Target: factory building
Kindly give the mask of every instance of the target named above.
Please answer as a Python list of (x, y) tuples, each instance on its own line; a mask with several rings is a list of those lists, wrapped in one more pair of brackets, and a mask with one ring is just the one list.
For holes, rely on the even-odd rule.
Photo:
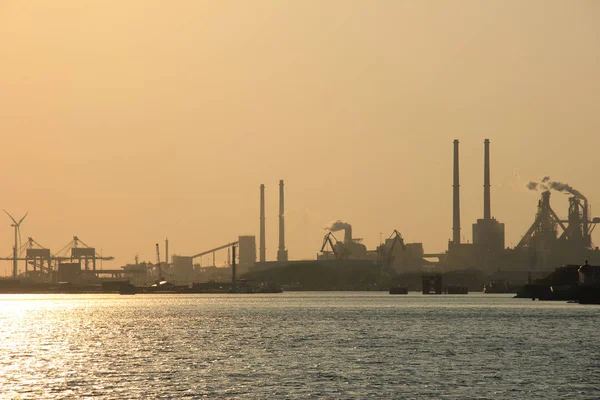
[(587, 199), (579, 193), (569, 198), (568, 218), (562, 220), (552, 208), (550, 202), (551, 193), (548, 189), (541, 193), (534, 222), (514, 249), (526, 262), (528, 270), (548, 270), (564, 264), (571, 264), (580, 262), (585, 259), (594, 264), (600, 263), (600, 250), (592, 244), (591, 235), (596, 223), (600, 222), (600, 218), (590, 218)]
[[(285, 246), (285, 225), (284, 214), (285, 210), (284, 197), (284, 180), (279, 180), (279, 197), (278, 234), (279, 244), (276, 259), (278, 263), (287, 263), (288, 259), (288, 251)], [(266, 254), (266, 238), (265, 197), (265, 184), (260, 184), (260, 206), (259, 249), (259, 263), (264, 265), (263, 267), (267, 265)], [(256, 258), (252, 263), (247, 265), (252, 265), (256, 262)], [(239, 263), (242, 263), (241, 258)]]
[(241, 273), (247, 272), (256, 262), (256, 241), (255, 236), (239, 236), (238, 240), (239, 258), (239, 262), (238, 271)]
[[(350, 260), (361, 260), (373, 265), (385, 267), (389, 271), (393, 271), (399, 273), (419, 270), (428, 263), (425, 259), (425, 254), (422, 243), (405, 243), (399, 232), (395, 230), (376, 250), (370, 250), (363, 244), (361, 238), (354, 238), (352, 235), (352, 226), (346, 222), (336, 221), (328, 227), (329, 231), (324, 238), (320, 253), (317, 258), (322, 261), (329, 260), (347, 261)], [(333, 233), (340, 230), (344, 230), (344, 240), (339, 242)]]
[(484, 169), (483, 218), (479, 219), (472, 226), (472, 243), (461, 243), (460, 236), (459, 153), (459, 140), (454, 140), (454, 166), (453, 189), (453, 240), (449, 242), (448, 250), (444, 264), (451, 269), (462, 269), (475, 268), (489, 271), (498, 269), (499, 256), (505, 251), (505, 225), (492, 217), (491, 210), (490, 155), (490, 139), (484, 139)]
[[(424, 257), (423, 243), (412, 243), (404, 244), (403, 240), (397, 231), (375, 250), (369, 250), (363, 243), (363, 238), (354, 238), (352, 226), (348, 223), (337, 220), (329, 226), (316, 260), (312, 262), (340, 265), (366, 265), (376, 268), (383, 265), (397, 271), (417, 270), (428, 264)], [(260, 234), (259, 257), (258, 262), (252, 262), (252, 271), (269, 269), (274, 267), (299, 263), (307, 264), (311, 262), (306, 260), (289, 261), (287, 251), (285, 247), (284, 202), (284, 183), (282, 179), (279, 183), (279, 243), (276, 261), (266, 261), (265, 224), (265, 185), (260, 184)], [(240, 266), (250, 263), (251, 256), (246, 259), (243, 254), (253, 255), (251, 251), (246, 252), (242, 243), (242, 237), (240, 237)], [(338, 240), (334, 233), (343, 230), (343, 240)], [(248, 249), (255, 247), (254, 243), (248, 242)], [(257, 260), (254, 252), (253, 259)], [(401, 245), (397, 244), (400, 239)]]
[[(425, 265), (424, 258), (425, 255), (423, 245), (422, 243), (408, 243), (403, 247), (397, 246), (393, 248), (392, 253), (391, 268), (397, 273), (407, 272), (419, 270)], [(386, 239), (385, 245), (388, 249), (392, 247), (392, 243), (393, 239)]]
[(478, 219), (476, 223), (472, 225), (473, 233), (473, 244), (478, 248), (487, 251), (498, 252), (503, 250), (505, 246), (505, 229), (504, 224), (499, 222), (495, 218), (489, 219)]
[(194, 276), (193, 257), (173, 255), (172, 258), (172, 279), (173, 283), (180, 284), (186, 284), (193, 281)]
[[(240, 236), (238, 241), (195, 255), (198, 257), (234, 245), (238, 245), (239, 255), (238, 271), (242, 273), (299, 264), (310, 265), (371, 268), (385, 275), (427, 271), (427, 267), (446, 271), (471, 269), (480, 271), (491, 277), (503, 273), (511, 279), (515, 276), (522, 280), (535, 271), (547, 271), (562, 264), (575, 263), (587, 258), (594, 263), (600, 263), (600, 251), (592, 245), (591, 233), (598, 219), (590, 219), (587, 199), (579, 194), (569, 200), (568, 218), (560, 219), (550, 207), (550, 191), (543, 191), (534, 223), (517, 247), (508, 250), (505, 241), (505, 225), (492, 215), (491, 202), (491, 179), (490, 140), (484, 140), (483, 186), (483, 215), (472, 224), (472, 240), (467, 243), (461, 242), (459, 161), (459, 141), (454, 140), (453, 215), (452, 238), (448, 243), (448, 250), (441, 254), (426, 254), (422, 243), (405, 243), (400, 233), (396, 231), (374, 250), (370, 250), (363, 244), (362, 239), (353, 237), (353, 227), (349, 223), (338, 220), (329, 226), (316, 261), (289, 261), (285, 243), (284, 206), (284, 181), (279, 181), (279, 239), (276, 261), (266, 261), (265, 220), (265, 185), (260, 185), (260, 229), (258, 255), (255, 236)], [(185, 272), (191, 270), (191, 260), (186, 260)], [(343, 237), (340, 241), (335, 235), (343, 231)]]
[(484, 215), (482, 219), (478, 219), (477, 223), (473, 224), (473, 243), (480, 252), (485, 253), (490, 253), (495, 254), (502, 251), (505, 246), (505, 233), (504, 224), (499, 222), (491, 216), (491, 195), (490, 172), (490, 158), (489, 139), (485, 139), (484, 144)]
[[(479, 219), (472, 226), (472, 243), (460, 243), (460, 210), (458, 141), (454, 140), (453, 222), (453, 236), (448, 245), (448, 250), (439, 266), (451, 269), (465, 269), (474, 268), (497, 274), (504, 272), (520, 272), (522, 277), (533, 272), (550, 271), (564, 264), (579, 263), (586, 259), (593, 263), (600, 263), (600, 251), (592, 243), (591, 234), (596, 223), (600, 222), (599, 218), (590, 218), (588, 200), (579, 192), (565, 184), (550, 181), (548, 176), (539, 185), (535, 183), (531, 184), (534, 189), (539, 186), (543, 189), (536, 212), (534, 222), (514, 249), (505, 248), (505, 225), (492, 217), (491, 209), (490, 158), (490, 143), (487, 138), (484, 142), (484, 196), (483, 218)], [(569, 199), (568, 217), (562, 220), (550, 206), (550, 189), (573, 194)]]
[[(362, 238), (353, 238), (352, 231), (352, 226), (348, 223), (339, 220), (334, 222), (327, 228), (330, 231), (325, 235), (318, 259), (321, 260), (365, 260), (369, 259), (376, 260), (376, 256), (368, 254), (366, 246), (362, 242)], [(340, 242), (334, 235), (335, 232), (344, 230), (344, 239)]]

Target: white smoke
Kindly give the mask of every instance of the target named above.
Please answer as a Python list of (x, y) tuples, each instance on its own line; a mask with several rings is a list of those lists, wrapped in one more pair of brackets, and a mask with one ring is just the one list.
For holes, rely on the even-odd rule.
[(553, 190), (564, 193), (569, 193), (582, 200), (586, 200), (586, 197), (580, 192), (568, 184), (566, 183), (551, 180), (549, 176), (546, 176), (539, 181), (540, 182), (531, 181), (525, 186), (530, 190), (536, 191), (537, 190)]
[(341, 221), (342, 220), (338, 220), (331, 223), (326, 227), (323, 229), (328, 230), (334, 232), (351, 228), (351, 224)]

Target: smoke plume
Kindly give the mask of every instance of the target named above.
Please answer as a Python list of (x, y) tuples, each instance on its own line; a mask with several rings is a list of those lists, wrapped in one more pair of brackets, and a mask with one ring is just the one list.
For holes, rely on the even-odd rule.
[(340, 219), (329, 224), (330, 225), (324, 228), (325, 229), (333, 232), (343, 230), (350, 228), (351, 228), (351, 224), (341, 221)]
[(549, 176), (545, 176), (540, 182), (536, 182), (532, 181), (526, 185), (528, 189), (534, 191), (539, 189), (542, 190), (553, 190), (564, 193), (569, 193), (578, 198), (585, 200), (586, 198), (583, 194), (568, 184), (551, 180)]

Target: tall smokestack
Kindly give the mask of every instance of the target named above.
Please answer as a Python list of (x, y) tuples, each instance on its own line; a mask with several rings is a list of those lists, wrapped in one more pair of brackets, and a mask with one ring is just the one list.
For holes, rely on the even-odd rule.
[(490, 188), (490, 164), (489, 143), (489, 139), (485, 139), (484, 144), (485, 148), (484, 157), (484, 220), (490, 220), (491, 218)]
[(352, 229), (351, 225), (347, 225), (346, 229), (345, 227), (344, 230), (344, 243), (352, 243), (353, 241), (352, 233)]
[(280, 180), (279, 186), (280, 186), (279, 223), (279, 247), (277, 255), (277, 261), (281, 262), (282, 261), (288, 261), (287, 251), (285, 249), (285, 240), (284, 217), (284, 181)]
[(263, 264), (266, 260), (265, 236), (265, 207), (264, 188), (265, 188), (264, 184), (260, 184), (260, 228), (259, 261)]
[(165, 263), (168, 267), (169, 263), (169, 242), (167, 237), (165, 240)]
[(459, 140), (454, 140), (454, 169), (453, 192), (453, 244), (460, 244), (460, 201), (459, 178)]

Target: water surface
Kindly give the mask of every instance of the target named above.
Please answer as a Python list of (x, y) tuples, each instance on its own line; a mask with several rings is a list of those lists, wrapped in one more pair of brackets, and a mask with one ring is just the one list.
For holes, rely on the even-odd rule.
[(0, 295), (0, 398), (51, 399), (91, 397), (132, 399), (167, 398), (238, 398), (242, 399), (309, 398), (351, 399), (355, 398), (492, 399), (600, 398), (599, 306), (513, 299), (511, 295), (484, 294), (425, 296), (415, 294), (393, 296), (377, 292), (291, 292), (280, 294), (250, 295)]

